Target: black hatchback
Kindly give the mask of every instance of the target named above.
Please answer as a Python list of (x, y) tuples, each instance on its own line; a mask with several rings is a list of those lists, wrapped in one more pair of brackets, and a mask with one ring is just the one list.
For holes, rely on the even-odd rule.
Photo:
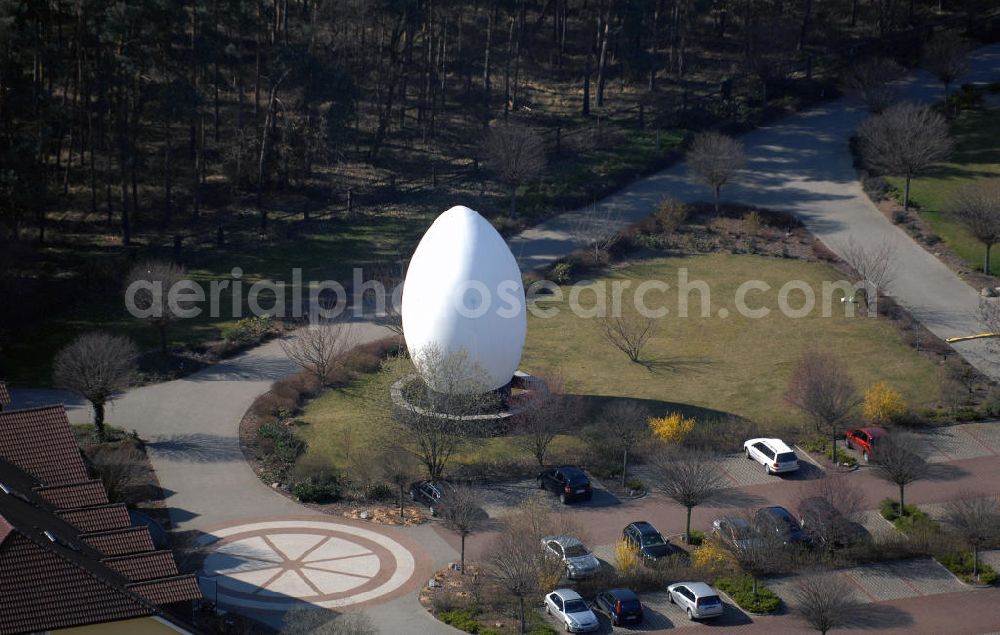
[(590, 500), (592, 496), (592, 489), (590, 481), (583, 471), (578, 468), (569, 466), (547, 469), (538, 475), (537, 482), (539, 488), (548, 490), (559, 495), (560, 501), (564, 504), (579, 500)]
[(624, 624), (640, 624), (643, 620), (643, 608), (637, 595), (631, 590), (618, 588), (599, 592), (596, 597), (595, 604), (596, 609), (607, 614), (615, 627)]

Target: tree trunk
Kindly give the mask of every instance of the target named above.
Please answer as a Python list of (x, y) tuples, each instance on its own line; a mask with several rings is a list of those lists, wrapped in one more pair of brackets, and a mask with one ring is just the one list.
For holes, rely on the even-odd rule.
[(984, 273), (989, 274), (990, 272), (990, 259), (992, 243), (988, 243), (985, 247), (984, 266)]
[(607, 58), (607, 47), (608, 41), (610, 16), (606, 17), (602, 16), (601, 21), (603, 23), (600, 27), (600, 51), (598, 67), (597, 106), (602, 107), (604, 103), (604, 90), (606, 82)]
[(911, 180), (911, 174), (907, 173), (905, 176), (904, 199), (904, 211), (908, 211), (909, 209), (910, 188)]
[(512, 220), (516, 215), (516, 201), (517, 185), (512, 183), (511, 188), (511, 193), (509, 211), (509, 216)]
[(623, 453), (623, 466), (621, 480), (621, 485), (624, 490), (627, 477), (628, 451), (628, 447), (625, 447)]
[(831, 441), (832, 439), (831, 452), (831, 459), (835, 465), (839, 463), (837, 457), (837, 436), (835, 428), (832, 432)]
[(466, 534), (463, 532), (461, 535), (460, 565), (460, 576), (465, 574), (464, 566), (465, 546), (466, 538)]
[(519, 611), (520, 633), (525, 633), (526, 631), (525, 609), (524, 604), (524, 595), (519, 596)]
[(714, 186), (714, 201), (715, 211), (718, 216), (720, 209), (720, 192), (721, 186)]
[(691, 543), (690, 529), (691, 525), (692, 507), (686, 507), (686, 527), (684, 536), (684, 540), (687, 545)]
[(103, 440), (105, 436), (105, 430), (104, 426), (105, 416), (105, 405), (104, 401), (94, 401), (92, 404), (94, 412), (94, 420), (95, 432), (98, 439)]
[(901, 484), (897, 487), (899, 487), (900, 508), (899, 517), (906, 515), (905, 508), (904, 490), (905, 486)]
[(589, 116), (590, 112), (590, 79), (592, 63), (592, 51), (588, 51), (586, 61), (584, 74), (583, 99), (581, 114), (584, 116)]
[(401, 522), (405, 520), (404, 509), (404, 486), (400, 484), (399, 489), (399, 510), (400, 518)]

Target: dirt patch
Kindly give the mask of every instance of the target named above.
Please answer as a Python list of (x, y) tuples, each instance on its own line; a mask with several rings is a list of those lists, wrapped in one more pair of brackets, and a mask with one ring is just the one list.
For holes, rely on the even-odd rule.
[(421, 510), (414, 507), (404, 507), (404, 518), (401, 522), (398, 507), (372, 506), (368, 507), (354, 507), (341, 513), (345, 517), (357, 520), (363, 520), (382, 525), (399, 526), (414, 526), (422, 524), (428, 521), (428, 516)]

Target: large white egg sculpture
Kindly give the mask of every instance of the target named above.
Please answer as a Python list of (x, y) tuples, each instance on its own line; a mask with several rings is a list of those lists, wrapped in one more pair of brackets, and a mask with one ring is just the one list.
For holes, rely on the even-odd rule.
[(402, 322), (407, 348), (420, 374), (431, 389), (441, 392), (453, 392), (436, 380), (422, 362), (428, 350), (439, 355), (464, 354), (468, 369), (474, 369), (476, 382), (489, 384), (484, 389), (492, 390), (508, 385), (519, 365), (526, 333), (525, 297), (519, 267), (507, 244), (491, 224), (477, 212), (464, 206), (454, 206), (440, 215), (422, 237), (410, 261), (404, 282), (401, 306)]

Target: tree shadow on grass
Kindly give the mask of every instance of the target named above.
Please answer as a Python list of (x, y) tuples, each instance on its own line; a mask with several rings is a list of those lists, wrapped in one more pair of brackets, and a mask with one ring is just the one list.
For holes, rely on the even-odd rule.
[(702, 357), (674, 357), (670, 358), (641, 359), (636, 362), (646, 368), (650, 373), (659, 375), (664, 374), (685, 373), (697, 375), (706, 373), (717, 363), (713, 360)]
[(663, 400), (597, 395), (572, 395), (584, 400), (590, 412), (588, 419), (592, 420), (604, 410), (620, 402), (632, 402), (645, 408), (652, 416), (661, 417), (671, 413), (679, 413), (686, 417), (691, 417), (698, 421), (727, 419), (735, 416), (728, 412), (677, 402)]

